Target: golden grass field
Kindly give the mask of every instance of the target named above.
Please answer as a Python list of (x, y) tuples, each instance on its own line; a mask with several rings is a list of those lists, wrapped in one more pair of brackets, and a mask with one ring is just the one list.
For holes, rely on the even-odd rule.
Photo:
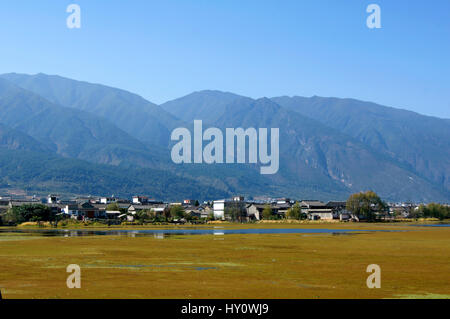
[[(401, 224), (388, 224), (338, 223), (334, 224), (272, 224), (220, 225), (229, 228), (237, 227), (256, 228), (311, 228), (360, 229), (359, 234), (349, 235), (317, 234), (256, 234), (215, 236), (211, 235), (175, 235), (160, 239), (152, 237), (104, 236), (82, 237), (44, 237), (13, 233), (0, 233), (0, 288), (4, 298), (256, 298), (450, 298), (450, 227), (414, 227)], [(378, 264), (381, 268), (381, 289), (369, 289), (366, 285), (366, 267), (370, 264)], [(68, 289), (66, 285), (67, 274), (66, 267), (70, 264), (78, 264), (81, 268), (81, 289)], [(363, 232), (368, 229), (409, 230), (405, 232)]]

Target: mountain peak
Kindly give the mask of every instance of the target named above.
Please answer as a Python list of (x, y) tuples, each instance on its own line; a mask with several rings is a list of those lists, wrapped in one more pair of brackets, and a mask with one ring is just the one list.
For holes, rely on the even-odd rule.
[(113, 123), (120, 123), (120, 127), (130, 135), (146, 143), (166, 147), (170, 141), (169, 131), (180, 124), (179, 120), (156, 105), (136, 94), (123, 90), (103, 85), (75, 80), (55, 75), (50, 75), (39, 73), (35, 75), (15, 74), (3, 74), (0, 77), (24, 89), (41, 96), (55, 104), (95, 114), (108, 120)]
[(165, 103), (160, 106), (167, 111), (187, 122), (192, 122), (193, 120), (202, 118), (206, 122), (212, 123), (222, 115), (225, 110), (226, 106), (236, 101), (245, 99), (250, 100), (252, 99), (229, 92), (214, 90), (203, 90), (201, 91), (197, 91), (177, 99)]

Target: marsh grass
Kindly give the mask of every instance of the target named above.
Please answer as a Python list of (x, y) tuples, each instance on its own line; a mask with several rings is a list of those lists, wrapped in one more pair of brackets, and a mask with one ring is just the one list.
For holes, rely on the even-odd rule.
[[(217, 242), (214, 235), (170, 236), (168, 240), (150, 237), (104, 236), (80, 237), (49, 237), (5, 235), (19, 240), (0, 240), (0, 285), (4, 298), (257, 298), (391, 298), (424, 297), (439, 298), (450, 295), (450, 228), (432, 227), (411, 227), (407, 224), (384, 224), (266, 225), (257, 224), (245, 226), (255, 228), (272, 227), (284, 227), (354, 229), (360, 230), (356, 236), (334, 236), (328, 233), (317, 236), (306, 236), (302, 234), (235, 234), (222, 236), (223, 240)], [(66, 285), (66, 268), (68, 264), (80, 264), (82, 271), (82, 289), (68, 289)], [(380, 265), (382, 273), (381, 289), (367, 289), (366, 284), (366, 266), (374, 263)], [(403, 232), (364, 232), (369, 229), (388, 230), (408, 230)], [(225, 229), (241, 225), (224, 225)]]

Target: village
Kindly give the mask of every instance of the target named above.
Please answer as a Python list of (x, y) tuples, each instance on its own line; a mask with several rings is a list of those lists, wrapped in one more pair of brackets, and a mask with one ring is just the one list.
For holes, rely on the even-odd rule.
[[(5, 216), (7, 212), (16, 208), (40, 205), (47, 207), (56, 220), (93, 221), (116, 225), (126, 223), (148, 222), (197, 223), (212, 221), (255, 222), (263, 220), (275, 220), (292, 219), (318, 221), (364, 221), (365, 217), (348, 210), (346, 201), (333, 201), (323, 202), (319, 200), (294, 200), (287, 198), (282, 198), (258, 200), (247, 200), (242, 196), (235, 196), (231, 198), (201, 202), (193, 199), (187, 199), (177, 202), (165, 202), (156, 200), (146, 196), (137, 195), (129, 199), (118, 198), (113, 196), (107, 197), (76, 197), (70, 200), (62, 199), (57, 194), (50, 194), (46, 197), (40, 198), (23, 196), (22, 198), (0, 197), (0, 216)], [(402, 219), (415, 217), (420, 205), (409, 203), (387, 203), (382, 212), (375, 212), (380, 217), (386, 220)]]

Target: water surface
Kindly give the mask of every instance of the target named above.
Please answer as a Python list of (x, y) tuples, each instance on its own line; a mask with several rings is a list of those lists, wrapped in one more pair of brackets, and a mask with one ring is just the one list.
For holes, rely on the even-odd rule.
[(384, 232), (392, 230), (377, 230), (333, 229), (313, 229), (291, 228), (267, 228), (265, 229), (178, 229), (144, 230), (132, 230), (128, 229), (114, 230), (87, 230), (83, 229), (79, 230), (53, 229), (4, 229), (0, 230), (0, 233), (17, 233), (41, 236), (46, 236), (51, 237), (55, 236), (60, 237), (97, 236), (126, 236), (130, 237), (143, 236), (149, 236), (157, 238), (164, 238), (165, 236), (176, 235), (211, 235), (220, 236), (232, 234), (324, 234), (335, 234), (333, 235), (381, 231)]
[(411, 225), (411, 226), (428, 227), (450, 227), (450, 224), (446, 224), (442, 223), (443, 224), (421, 224)]

